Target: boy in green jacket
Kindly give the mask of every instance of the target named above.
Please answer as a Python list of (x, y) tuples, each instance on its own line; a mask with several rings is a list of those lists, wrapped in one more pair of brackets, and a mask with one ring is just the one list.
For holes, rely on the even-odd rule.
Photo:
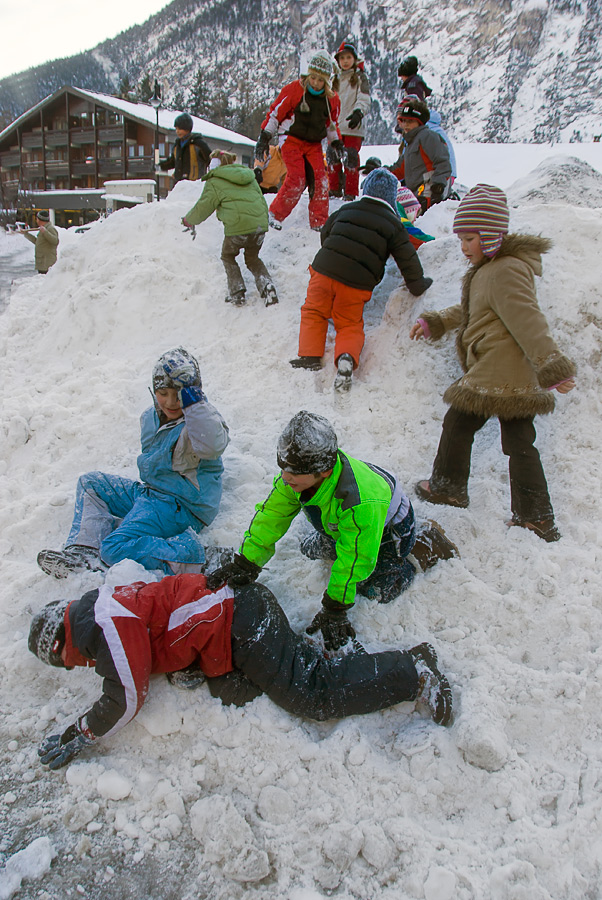
[(268, 208), (253, 171), (245, 165), (236, 164), (236, 155), (218, 150), (212, 152), (209, 171), (200, 179), (206, 183), (202, 195), (195, 205), (182, 220), (184, 227), (192, 229), (215, 213), (224, 226), (224, 240), (221, 257), (226, 272), (228, 291), (225, 301), (241, 307), (246, 301), (245, 283), (236, 259), (240, 251), (244, 249), (245, 263), (254, 277), (258, 290), (267, 307), (278, 302), (278, 297), (267, 268), (258, 257), (268, 228)]
[(256, 513), (232, 562), (217, 570), (207, 578), (211, 589), (227, 582), (233, 586), (255, 581), (266, 562), (274, 555), (276, 542), (285, 534), (296, 515), (302, 510), (316, 530), (301, 542), (301, 551), (311, 559), (331, 559), (333, 564), (321, 611), (317, 613), (307, 631), (311, 635), (321, 630), (326, 650), (337, 650), (356, 634), (346, 614), (355, 603), (356, 589), (365, 596), (387, 604), (408, 587), (417, 571), (425, 571), (437, 562), (457, 555), (457, 549), (435, 522), (427, 522), (418, 535), (412, 505), (393, 475), (377, 466), (354, 459), (339, 449), (337, 437), (331, 425), (324, 417), (302, 410), (290, 421), (278, 441), (277, 458), (281, 470), (267, 499), (256, 506)]

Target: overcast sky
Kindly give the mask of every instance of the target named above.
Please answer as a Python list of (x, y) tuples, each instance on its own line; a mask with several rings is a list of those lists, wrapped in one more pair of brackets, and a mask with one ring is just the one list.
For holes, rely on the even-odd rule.
[(99, 3), (87, 3), (82, 0), (0, 0), (0, 32), (2, 36), (0, 55), (0, 78), (13, 74), (54, 59), (70, 56), (86, 50), (136, 24), (140, 24), (167, 5), (170, 0), (103, 0)]

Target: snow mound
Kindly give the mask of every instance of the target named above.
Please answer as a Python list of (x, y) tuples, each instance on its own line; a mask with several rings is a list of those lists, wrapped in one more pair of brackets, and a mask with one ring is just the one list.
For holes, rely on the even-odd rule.
[[(519, 528), (508, 529), (510, 485), (497, 422), (490, 420), (475, 438), (468, 510), (414, 504), (419, 518), (435, 517), (462, 553), (419, 577), (397, 601), (383, 606), (360, 598), (349, 615), (367, 648), (406, 647), (431, 640), (453, 687), (456, 717), (451, 729), (439, 728), (408, 703), (368, 716), (319, 724), (290, 716), (262, 696), (243, 709), (223, 708), (204, 686), (189, 694), (171, 689), (163, 675), (151, 678), (148, 702), (132, 725), (94, 744), (61, 774), (42, 768), (35, 752), (44, 735), (60, 732), (98, 699), (101, 685), (93, 671), (46, 669), (26, 648), (31, 615), (51, 600), (72, 599), (102, 584), (102, 573), (80, 572), (58, 583), (38, 570), (35, 554), (43, 547), (60, 547), (68, 533), (77, 476), (93, 468), (136, 478), (140, 412), (151, 403), (148, 388), (154, 362), (167, 348), (182, 345), (199, 357), (205, 391), (230, 425), (232, 442), (224, 455), (224, 491), (219, 515), (202, 537), (207, 544), (237, 547), (256, 505), (269, 492), (276, 469), (276, 443), (287, 422), (302, 408), (328, 418), (346, 451), (394, 471), (413, 498), (412, 483), (428, 476), (441, 431), (444, 389), (461, 374), (452, 337), (435, 344), (409, 341), (408, 331), (420, 312), (457, 303), (466, 266), (452, 227), (457, 200), (437, 205), (420, 221), (437, 239), (420, 249), (420, 259), (434, 283), (423, 298), (412, 298), (391, 262), (365, 311), (366, 343), (349, 397), (334, 395), (333, 335), (328, 337), (324, 368), (316, 373), (294, 370), (301, 307), (320, 236), (309, 230), (306, 195), (280, 231), (267, 233), (262, 255), (279, 292), (280, 304), (266, 309), (247, 273), (248, 303), (240, 309), (224, 303), (226, 288), (220, 253), (224, 229), (213, 217), (198, 228), (194, 243), (179, 224), (203, 188), (183, 181), (166, 201), (120, 212), (66, 245), (54, 269), (16, 285), (0, 323), (4, 391), (0, 400), (0, 661), (3, 734), (0, 751), (5, 791), (0, 801), (1, 865), (36, 836), (48, 838), (59, 854), (42, 886), (49, 896), (89, 896), (230, 900), (320, 900), (335, 890), (342, 900), (472, 900), (476, 898), (586, 900), (599, 894), (602, 853), (602, 723), (602, 568), (600, 564), (602, 295), (599, 285), (602, 209), (577, 207), (578, 199), (597, 197), (600, 176), (570, 159), (549, 159), (516, 187), (510, 229), (554, 238), (536, 291), (559, 347), (578, 363), (577, 390), (558, 399), (555, 413), (536, 420), (537, 438), (563, 539), (551, 546)], [(330, 565), (301, 556), (298, 543), (307, 526), (296, 520), (262, 574), (297, 631), (304, 630), (319, 607)], [(514, 176), (503, 145), (485, 180), (508, 185)], [(127, 562), (108, 573), (111, 585), (156, 577)]]
[(514, 207), (529, 203), (543, 203), (547, 204), (566, 203), (574, 206), (594, 208), (602, 208), (602, 173), (583, 160), (573, 156), (558, 156), (548, 157), (526, 176), (517, 180), (507, 190), (509, 204)]

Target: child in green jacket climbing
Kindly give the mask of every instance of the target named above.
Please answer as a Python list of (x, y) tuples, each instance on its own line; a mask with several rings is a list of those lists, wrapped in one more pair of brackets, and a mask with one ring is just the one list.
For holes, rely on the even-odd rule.
[(329, 581), (322, 599), (322, 607), (307, 630), (310, 635), (321, 631), (326, 650), (337, 650), (356, 635), (346, 613), (354, 604), (357, 591), (369, 598), (388, 603), (408, 587), (417, 571), (424, 571), (440, 560), (457, 556), (457, 550), (436, 522), (427, 522), (417, 529), (412, 505), (395, 477), (380, 467), (353, 458), (339, 449), (337, 437), (331, 424), (324, 417), (302, 410), (290, 421), (278, 441), (277, 460), (281, 470), (267, 499), (259, 504), (234, 560), (209, 575), (207, 583), (213, 589), (227, 581), (231, 586), (255, 581), (263, 567), (274, 554), (276, 542), (284, 535), (301, 509), (315, 530), (301, 542), (301, 552), (312, 559), (333, 560)]
[(191, 229), (205, 220), (215, 212), (224, 225), (224, 240), (221, 257), (226, 272), (228, 291), (225, 301), (241, 307), (246, 301), (245, 283), (236, 259), (240, 251), (244, 249), (245, 263), (255, 279), (258, 291), (267, 306), (277, 303), (278, 297), (267, 268), (259, 257), (265, 234), (268, 229), (268, 207), (251, 168), (236, 163), (236, 155), (219, 150), (212, 151), (209, 171), (200, 179), (206, 183), (200, 199), (181, 221), (184, 226)]

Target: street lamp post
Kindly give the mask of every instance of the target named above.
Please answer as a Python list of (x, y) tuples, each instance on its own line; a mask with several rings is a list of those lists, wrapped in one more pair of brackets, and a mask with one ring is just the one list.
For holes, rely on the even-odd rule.
[(159, 147), (159, 110), (161, 107), (161, 89), (157, 80), (155, 80), (154, 87), (154, 92), (149, 102), (155, 110), (156, 114), (155, 144), (154, 151), (155, 176), (156, 182), (156, 198), (158, 202), (160, 200), (159, 185), (159, 176), (156, 171), (159, 165), (160, 158)]

